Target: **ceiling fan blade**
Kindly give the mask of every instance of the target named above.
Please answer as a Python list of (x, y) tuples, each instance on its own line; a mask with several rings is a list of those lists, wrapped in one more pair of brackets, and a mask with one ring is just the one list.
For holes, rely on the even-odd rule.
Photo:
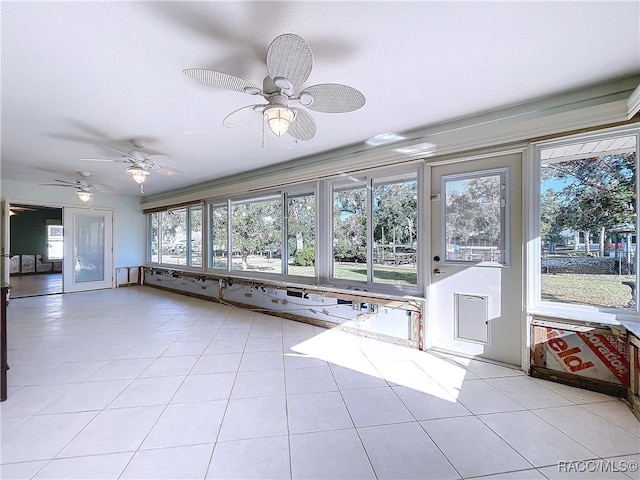
[(245, 88), (261, 90), (258, 86), (253, 83), (231, 75), (224, 73), (206, 69), (192, 68), (183, 69), (183, 73), (189, 77), (206, 84), (214, 86), (245, 93)]
[(159, 166), (159, 167), (156, 171), (160, 174), (168, 176), (182, 176), (186, 175), (186, 172), (175, 167), (169, 166)]
[(127, 152), (126, 152), (107, 146), (102, 146), (101, 144), (101, 148), (104, 148), (115, 152), (118, 153), (124, 157), (128, 157), (131, 155)]
[(126, 163), (130, 163), (130, 160), (127, 158), (116, 159), (96, 158), (80, 158), (77, 160), (82, 161), (86, 161), (107, 162), (111, 162)]
[(314, 100), (311, 104), (306, 107), (312, 110), (325, 113), (344, 113), (353, 111), (359, 109), (365, 104), (366, 100), (363, 94), (355, 88), (340, 84), (319, 84), (308, 87), (301, 94), (306, 92), (312, 95)]
[(257, 107), (263, 107), (263, 105), (248, 105), (250, 106), (243, 107), (229, 114), (223, 121), (223, 125), (228, 128), (240, 126), (251, 122), (260, 118), (260, 116), (254, 108)]
[(266, 62), (269, 75), (273, 80), (277, 77), (283, 77), (289, 80), (294, 88), (303, 84), (310, 75), (313, 64), (313, 55), (311, 50), (307, 43), (300, 36), (293, 34), (283, 34), (274, 39), (268, 49)]
[(75, 189), (76, 185), (75, 184), (67, 182), (68, 183), (59, 183), (43, 184), (39, 184), (39, 186), (47, 186), (66, 187), (74, 187)]
[(305, 141), (313, 138), (316, 133), (316, 125), (312, 116), (305, 110), (301, 108), (294, 107), (290, 108), (297, 113), (294, 119), (291, 123), (287, 131), (288, 134), (297, 139)]
[(76, 182), (71, 182), (64, 180), (56, 179), (53, 181), (58, 182), (59, 182), (58, 184), (71, 186), (75, 186), (76, 184)]

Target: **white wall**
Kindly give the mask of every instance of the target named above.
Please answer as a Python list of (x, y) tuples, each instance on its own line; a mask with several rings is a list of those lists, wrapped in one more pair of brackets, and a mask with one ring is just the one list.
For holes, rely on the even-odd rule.
[[(108, 208), (114, 210), (114, 259), (115, 267), (135, 266), (144, 264), (145, 258), (146, 232), (145, 218), (140, 207), (140, 197), (127, 195), (94, 194), (93, 207)], [(36, 184), (2, 179), (0, 190), (0, 196), (7, 199), (11, 203), (19, 203), (59, 207), (89, 208), (88, 204), (80, 201), (72, 188), (43, 187)]]

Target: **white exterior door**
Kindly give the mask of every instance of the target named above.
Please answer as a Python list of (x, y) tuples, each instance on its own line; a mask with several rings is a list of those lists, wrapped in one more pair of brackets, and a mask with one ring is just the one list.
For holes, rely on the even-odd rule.
[(523, 351), (522, 235), (521, 230), (522, 203), (521, 184), (521, 153), (435, 166), (431, 170), (431, 282), (429, 288), (429, 320), (427, 324), (427, 346), (445, 351), (490, 359), (521, 366)]
[(64, 208), (63, 218), (64, 230), (64, 248), (63, 289), (65, 293), (113, 287), (113, 250), (112, 246), (113, 238), (113, 212), (108, 210)]

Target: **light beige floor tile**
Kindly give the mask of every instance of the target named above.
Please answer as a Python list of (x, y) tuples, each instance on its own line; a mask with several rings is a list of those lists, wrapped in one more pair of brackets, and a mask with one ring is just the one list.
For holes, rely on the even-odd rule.
[(221, 373), (217, 374), (192, 374), (187, 377), (173, 397), (171, 403), (181, 403), (216, 400), (225, 400), (229, 398), (235, 378), (235, 373)]
[(286, 382), (287, 394), (291, 395), (294, 394), (313, 393), (327, 391), (337, 391), (338, 388), (331, 371), (328, 366), (317, 366), (319, 367), (299, 368), (289, 368), (286, 372)]
[(92, 375), (86, 378), (85, 381), (90, 382), (94, 382), (128, 379), (134, 379), (140, 375), (155, 359), (151, 357), (152, 358), (127, 359), (113, 360)]
[(417, 422), (359, 428), (359, 434), (378, 479), (396, 479), (400, 478), (413, 479), (441, 479), (445, 478), (452, 479), (459, 478), (458, 474), (450, 463)]
[(279, 352), (245, 352), (240, 363), (239, 371), (248, 371), (269, 370), (284, 369), (283, 354), (280, 350)]
[(415, 421), (413, 416), (390, 387), (381, 387), (377, 388), (350, 390), (346, 390), (342, 392), (343, 397), (347, 407), (356, 427)]
[(357, 433), (353, 428), (345, 430), (329, 431), (291, 435), (290, 440), (292, 478), (309, 479), (374, 479), (375, 475)]
[(219, 354), (211, 355), (207, 354), (200, 356), (191, 373), (196, 374), (221, 373), (234, 373), (238, 370), (242, 356), (240, 353), (230, 353), (226, 354)]
[(102, 455), (96, 455), (68, 458), (55, 459), (49, 462), (34, 478), (34, 480), (67, 479), (79, 480), (104, 479), (117, 479), (133, 456), (133, 452), (126, 453), (121, 453)]
[(47, 460), (51, 458), (86, 426), (96, 416), (96, 412), (75, 413), (34, 416), (16, 428), (7, 436), (2, 436), (2, 463), (8, 463), (21, 462), (37, 460)]
[(217, 437), (226, 407), (227, 401), (209, 401), (207, 402), (196, 402), (168, 405), (142, 444), (141, 449), (149, 449), (207, 443), (214, 443)]
[(236, 440), (286, 435), (288, 432), (285, 396), (279, 397), (259, 397), (230, 400), (227, 408), (218, 439), (220, 441)]
[(173, 376), (167, 377), (138, 378), (132, 381), (108, 406), (108, 408), (117, 408), (156, 405), (163, 405), (168, 403), (181, 385), (184, 380), (185, 376)]
[(432, 383), (428, 383), (412, 388), (401, 386), (395, 386), (393, 389), (400, 399), (417, 420), (425, 420), (451, 417), (472, 415), (469, 410), (456, 400), (456, 398), (439, 385)]
[(509, 411), (524, 410), (524, 407), (501, 392), (489, 384), (482, 380), (465, 381), (461, 386), (456, 399), (473, 413), (479, 414), (505, 412)]
[(190, 373), (190, 372), (200, 357), (198, 356), (171, 356), (157, 358), (145, 371), (140, 374), (140, 378), (153, 377), (176, 376), (185, 376)]
[(337, 392), (322, 392), (316, 393), (287, 396), (287, 411), (289, 426), (289, 431), (291, 434), (312, 432), (318, 431), (344, 429), (353, 427), (353, 422), (346, 407), (341, 395)]
[(131, 380), (116, 380), (105, 382), (90, 382), (79, 384), (43, 409), (39, 414), (64, 413), (90, 411), (98, 411), (103, 409), (113, 401), (131, 382)]
[(533, 466), (528, 462), (503, 440), (475, 417), (455, 417), (457, 418), (439, 419), (420, 422), (428, 434), (463, 478), (532, 468)]
[(34, 461), (32, 462), (25, 462), (6, 464), (0, 465), (0, 477), (4, 480), (28, 480), (32, 478), (36, 472), (46, 464), (46, 461)]
[(572, 401), (546, 388), (540, 388), (540, 384), (534, 381), (531, 377), (521, 376), (509, 376), (511, 377), (493, 378), (486, 380), (486, 382), (523, 406), (529, 409), (553, 407), (558, 406), (573, 405)]
[(598, 456), (529, 411), (512, 412), (484, 415), (477, 417), (537, 468), (555, 464), (559, 461), (586, 460)]
[(151, 429), (163, 411), (163, 406), (150, 406), (148, 407), (140, 407), (105, 410), (100, 413), (67, 445), (55, 456), (58, 458), (126, 452), (135, 451), (140, 445)]
[(213, 444), (200, 445), (186, 446), (149, 450), (141, 450), (136, 453), (120, 478), (125, 479), (148, 479), (152, 480), (161, 479), (173, 480), (186, 479), (204, 479), (213, 449)]
[(207, 475), (206, 479), (235, 479), (239, 480), (252, 479), (290, 479), (290, 464), (288, 438), (287, 436), (272, 437), (222, 442), (216, 444), (210, 466)]
[(581, 444), (601, 457), (606, 457), (616, 455), (634, 454), (640, 452), (640, 442), (637, 436), (632, 434), (581, 406), (569, 406), (535, 410), (533, 413), (551, 424)]
[(624, 400), (620, 399), (612, 402), (582, 404), (584, 408), (594, 413), (636, 436), (640, 436), (640, 422), (633, 414)]
[(285, 394), (284, 370), (262, 370), (256, 371), (239, 372), (236, 377), (231, 396), (231, 398), (244, 398), (264, 396), (281, 396)]

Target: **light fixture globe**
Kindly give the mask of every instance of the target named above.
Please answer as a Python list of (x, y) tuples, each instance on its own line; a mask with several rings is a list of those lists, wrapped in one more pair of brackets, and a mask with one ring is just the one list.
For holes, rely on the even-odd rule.
[(84, 202), (88, 202), (90, 199), (91, 201), (92, 193), (81, 190), (77, 190), (76, 193), (79, 199)]
[(266, 117), (269, 128), (275, 136), (281, 136), (286, 133), (295, 116), (294, 111), (282, 106), (270, 106), (264, 110), (264, 116)]
[(137, 184), (142, 185), (146, 179), (147, 176), (150, 175), (150, 172), (142, 167), (133, 166), (128, 168), (124, 171), (132, 176), (134, 180)]

